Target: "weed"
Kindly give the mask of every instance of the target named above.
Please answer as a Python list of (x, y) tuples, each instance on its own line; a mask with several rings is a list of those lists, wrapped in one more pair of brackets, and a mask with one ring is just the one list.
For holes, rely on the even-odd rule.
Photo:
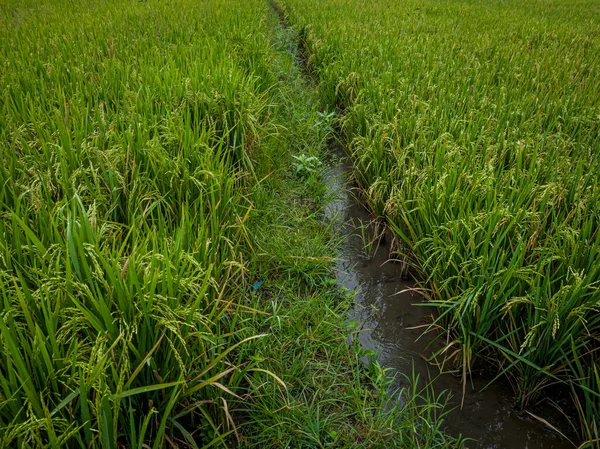
[(319, 159), (315, 156), (309, 156), (303, 153), (298, 156), (293, 156), (296, 162), (293, 163), (295, 175), (301, 178), (307, 178), (312, 174), (316, 173), (317, 169), (322, 165)]

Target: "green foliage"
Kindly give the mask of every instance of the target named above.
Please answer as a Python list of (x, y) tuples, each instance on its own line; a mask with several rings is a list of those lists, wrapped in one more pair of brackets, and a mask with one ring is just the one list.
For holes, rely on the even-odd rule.
[(317, 169), (321, 164), (320, 160), (315, 156), (309, 156), (303, 153), (298, 156), (293, 156), (295, 160), (292, 164), (294, 168), (295, 175), (301, 178), (306, 178), (311, 175), (315, 173)]
[(597, 0), (563, 1), (504, 2), (380, 0), (365, 4), (357, 0), (330, 0), (316, 4), (307, 0), (280, 0), (277, 5), (299, 34), (311, 74), (316, 78), (324, 107), (340, 111), (339, 127), (355, 166), (355, 174), (373, 212), (384, 217), (390, 228), (406, 242), (441, 314), (437, 321), (448, 329), (455, 362), (466, 374), (482, 359), (494, 361), (499, 372), (509, 376), (521, 407), (536, 402), (557, 379), (572, 386), (574, 402), (580, 411), (582, 439), (597, 447), (600, 397), (595, 363), (600, 339), (600, 159), (597, 152), (600, 147), (600, 5)]
[(246, 222), (252, 206), (244, 194), (253, 181), (252, 151), (265, 131), (266, 93), (273, 81), (265, 64), (269, 50), (262, 20), (267, 9), (260, 3), (234, 2), (226, 6), (218, 2), (57, 2), (3, 2), (1, 11), (0, 142), (3, 147), (0, 185), (0, 446), (71, 447), (164, 447), (168, 441), (195, 447), (212, 442), (226, 446), (236, 427), (226, 407), (257, 363), (239, 358), (239, 349), (251, 335), (238, 325), (237, 304), (246, 266), (240, 253), (246, 244)]
[[(340, 327), (349, 303), (332, 285), (333, 235), (318, 213), (323, 186), (315, 163), (331, 130), (332, 114), (320, 113), (305, 87), (291, 55), (271, 41), (281, 38), (274, 15), (261, 0), (144, 2), (51, 0), (46, 2), (3, 0), (0, 4), (0, 144), (3, 148), (0, 169), (0, 447), (147, 448), (261, 446), (282, 447), (280, 443), (301, 436), (303, 447), (351, 447), (362, 438), (384, 447), (393, 435), (396, 446), (403, 442), (406, 434), (393, 428), (404, 414), (387, 393), (389, 379), (380, 368), (369, 378), (355, 350), (346, 344), (347, 330)], [(301, 160), (312, 182), (290, 176), (291, 154), (310, 153)], [(407, 424), (421, 425), (421, 418), (440, 407), (435, 403), (412, 412)], [(248, 287), (250, 277), (265, 279), (264, 296)], [(422, 438), (448, 440), (436, 427)], [(351, 435), (341, 431), (351, 423), (357, 424)], [(395, 410), (388, 416), (381, 404)], [(281, 351), (297, 341), (293, 351)], [(343, 387), (338, 376), (352, 383)]]

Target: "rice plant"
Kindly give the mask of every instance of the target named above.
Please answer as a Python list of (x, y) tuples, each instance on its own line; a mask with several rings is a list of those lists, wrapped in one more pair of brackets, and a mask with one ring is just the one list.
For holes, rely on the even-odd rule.
[(252, 152), (262, 134), (267, 108), (266, 94), (273, 81), (266, 69), (268, 46), (263, 22), (266, 9), (260, 2), (149, 2), (85, 1), (15, 2), (7, 0), (1, 3), (0, 140), (3, 148), (0, 180), (0, 447), (143, 447), (229, 445), (238, 432), (227, 406), (257, 363), (238, 359), (239, 347), (259, 335), (250, 335), (237, 323), (237, 298), (246, 272), (241, 254), (246, 242), (246, 222), (252, 207), (245, 193), (253, 178)]
[(356, 179), (366, 193), (369, 205), (407, 245), (440, 311), (437, 324), (443, 324), (451, 336), (444, 354), (452, 355), (465, 378), (482, 361), (493, 362), (499, 374), (508, 376), (522, 408), (543, 398), (547, 387), (557, 382), (573, 385), (573, 398), (580, 412), (583, 442), (598, 447), (598, 391), (596, 361), (600, 332), (600, 155), (600, 4), (597, 0), (516, 2), (377, 0), (366, 5), (358, 0), (327, 0), (316, 5), (308, 0), (280, 0), (280, 8), (299, 33), (326, 109), (338, 108), (340, 130), (354, 163)]

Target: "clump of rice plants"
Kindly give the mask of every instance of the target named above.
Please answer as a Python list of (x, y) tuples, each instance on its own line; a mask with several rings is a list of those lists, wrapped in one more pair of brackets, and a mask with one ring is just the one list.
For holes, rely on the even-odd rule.
[(251, 206), (244, 193), (252, 178), (252, 152), (262, 133), (266, 110), (265, 93), (273, 81), (265, 69), (268, 47), (261, 19), (267, 9), (256, 2), (179, 2), (4, 2), (1, 6), (0, 141), (3, 148), (0, 173), (0, 447), (164, 447), (168, 444), (205, 445), (235, 441), (237, 429), (226, 406), (257, 362), (236, 359), (237, 348), (259, 335), (250, 335), (237, 324), (237, 291), (244, 282), (245, 262), (240, 254), (246, 240), (246, 223)]
[(339, 126), (355, 165), (356, 178), (366, 194), (370, 206), (408, 246), (440, 312), (438, 320), (451, 334), (445, 354), (451, 355), (465, 376), (482, 360), (490, 361), (511, 381), (519, 404), (524, 407), (543, 398), (547, 386), (559, 382), (573, 386), (573, 400), (580, 411), (582, 440), (598, 447), (598, 405), (600, 401), (596, 364), (600, 335), (600, 96), (600, 4), (596, 0), (527, 2), (413, 1), (380, 0), (368, 3), (351, 0), (328, 0), (316, 6), (308, 0), (287, 0), (278, 2), (289, 20), (299, 31), (325, 106), (340, 111)]

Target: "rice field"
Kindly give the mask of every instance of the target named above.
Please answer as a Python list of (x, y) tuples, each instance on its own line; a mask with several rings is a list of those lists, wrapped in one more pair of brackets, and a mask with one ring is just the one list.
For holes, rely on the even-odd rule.
[[(0, 205), (0, 342), (0, 447), (151, 447), (161, 447), (176, 436), (183, 441), (221, 440), (233, 432), (222, 402), (257, 367), (252, 363), (236, 366), (233, 352), (246, 338), (232, 319), (224, 319), (235, 298), (235, 285), (243, 282), (244, 262), (241, 256), (250, 204), (243, 191), (253, 172), (249, 153), (262, 131), (269, 77), (258, 66), (268, 48), (262, 28), (264, 11), (246, 2), (177, 2), (171, 3), (60, 1), (1, 3), (0, 139), (2, 150)], [(202, 436), (194, 436), (189, 422), (197, 422)]]
[(336, 231), (323, 217), (325, 183), (322, 178), (327, 143), (336, 131), (352, 159), (356, 178), (370, 209), (396, 236), (396, 257), (410, 265), (422, 283), (424, 296), (440, 310), (433, 326), (445, 329), (442, 353), (465, 380), (483, 365), (511, 382), (517, 406), (525, 408), (551, 399), (557, 386), (571, 396), (572, 424), (584, 447), (600, 447), (600, 157), (600, 2), (596, 0), (534, 0), (526, 4), (512, 0), (375, 0), (366, 5), (358, 0), (248, 0), (94, 1), (86, 0), (0, 0), (0, 447), (143, 448), (183, 447), (419, 448), (463, 446), (443, 432), (444, 400), (414, 380), (411, 389), (393, 393), (391, 372), (373, 362), (365, 367), (360, 347), (349, 345), (346, 311), (352, 300), (335, 283)]
[(290, 32), (284, 31), (270, 5), (260, 0), (91, 1), (87, 0), (0, 0), (0, 448), (115, 448), (304, 447), (431, 447), (434, 443), (461, 446), (442, 432), (443, 403), (416, 388), (403, 392), (404, 409), (390, 392), (391, 377), (382, 366), (364, 366), (359, 347), (348, 345), (345, 315), (351, 300), (332, 283), (336, 236), (318, 212), (324, 186), (314, 163), (298, 172), (293, 163), (321, 160), (330, 128), (304, 84), (294, 58), (296, 44)]
[(600, 3), (595, 0), (476, 1), (378, 0), (366, 4), (357, 0), (326, 0), (316, 5), (309, 0), (278, 0), (277, 4), (300, 35), (307, 65), (316, 83), (325, 108), (338, 111), (340, 134), (354, 163), (355, 177), (373, 214), (383, 218), (398, 240), (396, 256), (411, 264), (423, 283), (423, 294), (440, 309), (435, 325), (441, 325), (449, 335), (442, 353), (456, 366), (466, 382), (473, 369), (491, 365), (497, 374), (510, 380), (518, 406), (527, 407), (550, 397), (548, 392), (557, 385), (567, 387), (578, 415), (573, 424), (585, 447), (599, 447), (600, 387), (599, 357), (600, 331)]

